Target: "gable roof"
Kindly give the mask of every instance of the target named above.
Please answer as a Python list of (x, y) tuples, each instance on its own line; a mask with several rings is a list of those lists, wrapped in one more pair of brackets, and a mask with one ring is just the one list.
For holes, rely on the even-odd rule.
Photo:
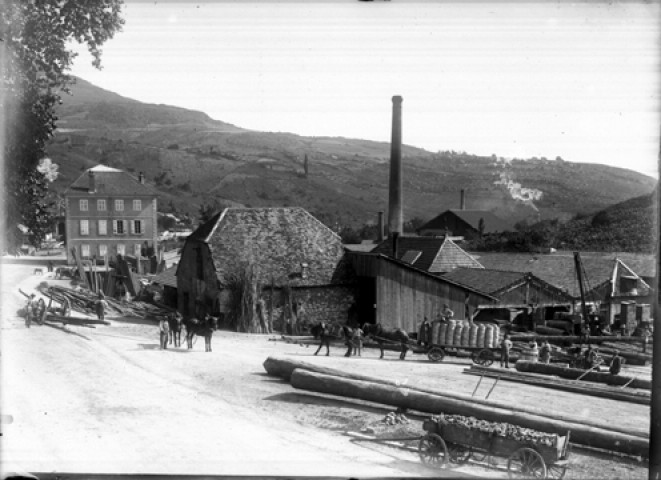
[(495, 233), (513, 230), (513, 225), (509, 222), (502, 219), (490, 211), (484, 210), (473, 210), (449, 209), (434, 218), (425, 224), (419, 227), (418, 231), (427, 229), (438, 230), (444, 230), (446, 227), (446, 221), (447, 215), (453, 215), (457, 217), (473, 228), (475, 231), (479, 231), (479, 225), (480, 219), (484, 219), (484, 233)]
[(159, 194), (150, 186), (146, 184), (141, 184), (138, 179), (125, 171), (99, 164), (87, 170), (74, 181), (65, 192), (65, 194), (78, 194), (89, 193), (89, 172), (93, 172), (95, 177), (96, 191), (96, 195), (102, 196), (107, 195), (124, 195), (147, 196), (155, 196)]
[[(580, 291), (572, 252), (557, 252), (549, 254), (519, 253), (491, 253), (481, 252), (475, 254), (481, 264), (490, 269), (520, 272), (530, 272), (537, 277), (552, 285), (565, 291), (575, 298), (580, 298)], [(581, 252), (581, 258), (589, 291), (605, 284), (611, 280), (616, 262), (616, 254), (594, 254)]]
[(219, 281), (223, 284), (228, 275), (247, 263), (253, 266), (257, 280), (267, 285), (273, 280), (275, 285), (312, 286), (346, 283), (351, 280), (351, 272), (344, 257), (345, 250), (338, 235), (301, 207), (282, 207), (278, 208), (228, 208), (197, 229), (188, 238), (187, 242), (194, 241), (206, 243), (210, 248), (213, 262)]
[[(448, 237), (400, 236), (397, 243), (397, 260), (403, 260), (407, 253), (411, 251), (419, 252), (414, 261), (408, 263), (417, 268), (432, 273), (442, 273), (451, 271), (457, 267), (484, 268), (475, 258), (462, 249)], [(390, 237), (376, 247), (371, 252), (393, 257), (392, 237)]]

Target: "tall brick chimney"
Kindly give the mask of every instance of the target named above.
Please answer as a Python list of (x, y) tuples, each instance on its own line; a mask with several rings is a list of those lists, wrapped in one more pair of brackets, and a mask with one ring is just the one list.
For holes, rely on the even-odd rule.
[(91, 169), (88, 171), (89, 181), (89, 193), (95, 193), (96, 191), (95, 172), (94, 173)]
[(390, 168), (389, 197), (389, 206), (388, 219), (389, 235), (396, 233), (403, 233), (403, 216), (402, 193), (402, 169), (401, 160), (402, 138), (402, 113), (401, 106), (403, 100), (401, 96), (392, 96), (393, 105)]
[(465, 191), (466, 190), (462, 189), (460, 191), (460, 208), (461, 210), (465, 210)]

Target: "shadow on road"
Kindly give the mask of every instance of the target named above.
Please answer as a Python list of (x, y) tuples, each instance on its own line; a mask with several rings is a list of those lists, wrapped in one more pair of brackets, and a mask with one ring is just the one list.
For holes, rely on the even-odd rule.
[(389, 407), (379, 407), (361, 404), (347, 400), (335, 399), (303, 393), (290, 392), (286, 392), (266, 397), (265, 400), (276, 401), (280, 401), (290, 403), (302, 403), (310, 405), (317, 405), (350, 408), (368, 413), (384, 414), (389, 411)]
[(77, 336), (89, 341), (91, 340), (90, 338), (86, 336), (68, 329), (63, 326), (58, 326), (48, 322), (44, 322), (43, 326), (44, 325), (65, 332), (65, 333)]

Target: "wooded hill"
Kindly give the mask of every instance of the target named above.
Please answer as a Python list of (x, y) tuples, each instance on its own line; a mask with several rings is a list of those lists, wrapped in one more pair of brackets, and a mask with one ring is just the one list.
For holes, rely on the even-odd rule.
[[(305, 137), (293, 134), (250, 131), (209, 117), (204, 113), (163, 105), (145, 104), (99, 88), (80, 79), (58, 110), (58, 131), (48, 150), (51, 157), (60, 167), (61, 176), (53, 185), (60, 193), (87, 168), (100, 163), (134, 172), (145, 171), (147, 180), (161, 192), (159, 208), (197, 215), (200, 205), (216, 203), (218, 208), (230, 205), (259, 206), (302, 206), (331, 226), (358, 226), (376, 220), (377, 212), (387, 210), (389, 143), (334, 137)], [(589, 214), (614, 204), (651, 192), (656, 183), (653, 178), (625, 169), (593, 164), (582, 164), (559, 160), (533, 159), (504, 162), (495, 155), (487, 157), (460, 152), (432, 152), (406, 145), (403, 149), (405, 219), (416, 217), (428, 219), (449, 208), (458, 208), (460, 189), (467, 190), (467, 208), (493, 210), (499, 215), (515, 220), (570, 219), (579, 214)], [(542, 198), (531, 205), (514, 200), (506, 188), (496, 183), (503, 173), (524, 187), (543, 191)], [(308, 159), (308, 172), (303, 168), (306, 155)]]

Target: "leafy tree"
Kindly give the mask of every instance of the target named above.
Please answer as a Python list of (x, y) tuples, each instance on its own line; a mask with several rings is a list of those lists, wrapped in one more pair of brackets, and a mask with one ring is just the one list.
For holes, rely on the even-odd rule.
[(9, 246), (15, 246), (19, 239), (11, 233), (17, 231), (13, 226), (22, 223), (32, 230), (31, 242), (39, 242), (43, 235), (43, 227), (50, 222), (51, 206), (47, 200), (48, 182), (47, 174), (37, 169), (39, 162), (44, 159), (46, 142), (52, 137), (56, 121), (54, 108), (60, 100), (60, 95), (72, 82), (72, 77), (67, 74), (76, 55), (68, 46), (73, 41), (85, 45), (93, 58), (93, 66), (100, 68), (101, 52), (100, 47), (120, 29), (124, 21), (119, 17), (123, 0), (90, 0), (83, 2), (68, 0), (5, 0), (0, 11), (0, 35), (3, 51), (2, 94), (0, 98), (0, 106), (11, 127), (6, 132), (3, 155), (5, 170), (2, 187), (6, 193), (4, 210), (0, 223), (0, 228), (5, 234), (4, 242)]

